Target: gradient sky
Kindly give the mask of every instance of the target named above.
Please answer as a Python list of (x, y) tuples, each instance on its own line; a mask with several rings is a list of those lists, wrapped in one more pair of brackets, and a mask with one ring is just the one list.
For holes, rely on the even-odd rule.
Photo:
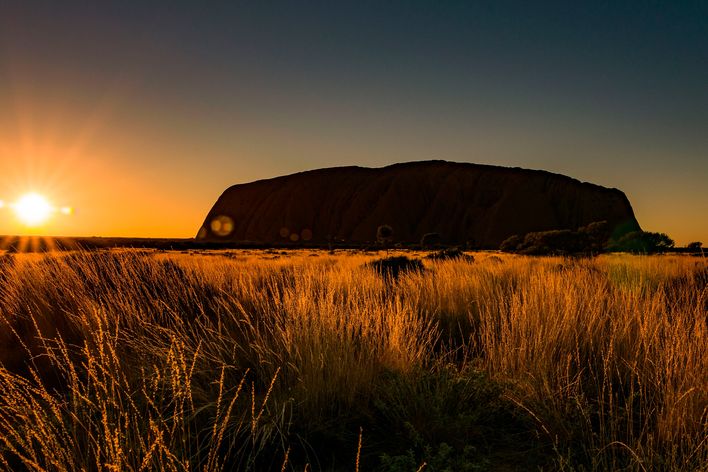
[[(403, 161), (441, 159), (548, 170), (625, 191), (644, 230), (668, 232), (680, 245), (697, 239), (708, 243), (708, 2), (702, 0), (553, 2), (506, 1), (346, 2), (149, 2), (75, 2), (0, 0), (0, 199), (10, 202), (29, 189), (44, 193), (57, 205), (72, 205), (77, 211), (72, 217), (57, 216), (38, 232), (51, 235), (100, 236), (193, 237), (213, 202), (229, 185), (315, 168), (344, 165), (380, 166)], [(0, 210), (0, 235), (29, 233), (6, 208)]]

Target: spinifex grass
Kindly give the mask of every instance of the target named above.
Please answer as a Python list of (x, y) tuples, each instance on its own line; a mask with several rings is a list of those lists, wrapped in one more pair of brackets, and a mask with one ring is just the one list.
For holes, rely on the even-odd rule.
[(397, 278), (376, 272), (369, 263), (376, 254), (292, 251), (288, 256), (252, 251), (193, 254), (116, 252), (5, 256), (0, 265), (0, 389), (0, 468), (40, 470), (290, 470), (418, 469), (424, 461), (430, 469), (528, 468), (565, 469), (694, 470), (708, 462), (708, 348), (706, 262), (698, 258), (614, 256), (580, 260), (477, 255), (472, 259), (422, 260), (426, 270), (404, 271)]

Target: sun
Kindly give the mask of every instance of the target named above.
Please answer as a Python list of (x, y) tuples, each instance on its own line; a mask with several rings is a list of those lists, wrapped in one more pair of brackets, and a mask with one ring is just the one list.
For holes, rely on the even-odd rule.
[(28, 226), (38, 226), (45, 222), (50, 216), (53, 211), (53, 207), (45, 197), (36, 193), (27, 193), (21, 197), (13, 206), (13, 210), (19, 219)]

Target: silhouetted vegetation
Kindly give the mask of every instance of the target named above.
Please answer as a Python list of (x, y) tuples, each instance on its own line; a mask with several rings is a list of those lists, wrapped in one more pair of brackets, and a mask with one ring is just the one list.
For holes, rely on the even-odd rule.
[(430, 249), (437, 246), (441, 244), (442, 240), (441, 235), (435, 232), (431, 232), (429, 233), (425, 233), (421, 238), (420, 243), (421, 247)]
[(700, 251), (702, 248), (703, 244), (699, 241), (694, 241), (696, 242), (691, 242), (687, 244), (686, 248), (690, 251)]
[(604, 252), (608, 243), (611, 238), (611, 229), (607, 221), (602, 221), (598, 222), (593, 222), (585, 226), (581, 227), (577, 230), (580, 248), (580, 252), (584, 253), (597, 254)]
[(512, 235), (503, 241), (500, 245), (500, 250), (504, 252), (516, 252), (517, 248), (520, 246), (523, 241), (522, 237), (518, 235)]
[(674, 242), (669, 236), (664, 233), (638, 231), (634, 231), (626, 234), (617, 240), (610, 242), (608, 250), (618, 252), (627, 252), (647, 254), (652, 254), (669, 250), (674, 247)]
[(384, 276), (391, 276), (395, 279), (399, 277), (402, 274), (408, 272), (419, 272), (424, 270), (424, 267), (421, 261), (417, 259), (412, 259), (406, 256), (392, 256), (390, 257), (382, 258), (368, 263), (368, 266), (373, 268), (375, 271)]
[(393, 228), (389, 225), (380, 225), (377, 229), (376, 238), (378, 243), (384, 245), (390, 244), (393, 240), (394, 232)]
[(462, 260), (468, 262), (474, 262), (474, 258), (471, 254), (467, 254), (458, 247), (451, 248), (447, 248), (430, 254), (425, 257), (426, 259), (442, 261), (443, 260)]
[(569, 230), (556, 230), (550, 231), (529, 233), (524, 237), (524, 241), (516, 248), (517, 252), (528, 255), (569, 255), (581, 252), (582, 248), (580, 233)]
[(594, 222), (575, 231), (569, 230), (556, 230), (528, 233), (523, 238), (517, 235), (511, 236), (501, 243), (500, 250), (507, 252), (515, 252), (526, 255), (594, 255), (603, 253), (610, 237), (610, 231), (606, 221)]
[(611, 238), (611, 232), (606, 222), (594, 222), (575, 231), (569, 230), (557, 230), (527, 233), (523, 238), (515, 234), (501, 243), (500, 250), (504, 252), (513, 252), (526, 255), (596, 255), (605, 252), (626, 252), (648, 254), (668, 251), (674, 247), (674, 242), (668, 235), (661, 233), (638, 231), (629, 232), (616, 239)]

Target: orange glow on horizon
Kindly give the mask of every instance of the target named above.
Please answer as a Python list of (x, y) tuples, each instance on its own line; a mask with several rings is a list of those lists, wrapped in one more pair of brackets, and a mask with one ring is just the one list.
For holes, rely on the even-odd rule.
[[(422, 160), (430, 157), (402, 144), (400, 151), (383, 141), (372, 140), (369, 148), (332, 148), (332, 143), (306, 139), (294, 150), (285, 145), (289, 140), (263, 139), (271, 130), (263, 130), (252, 143), (247, 137), (220, 136), (206, 126), (189, 120), (170, 122), (172, 118), (147, 109), (140, 104), (109, 100), (108, 109), (118, 103), (126, 109), (110, 113), (88, 99), (83, 102), (78, 97), (72, 106), (49, 100), (40, 104), (18, 81), (11, 93), (15, 99), (15, 109), (0, 109), (0, 235), (35, 235), (77, 237), (120, 237), (191, 238), (196, 236), (206, 216), (220, 194), (230, 185), (321, 167), (358, 164), (374, 167), (394, 163), (385, 156), (406, 156), (398, 160)], [(605, 170), (598, 166), (585, 174), (572, 167), (558, 168), (548, 165), (547, 169), (625, 191), (644, 230), (667, 232), (680, 245), (696, 240), (708, 243), (708, 220), (696, 218), (703, 206), (701, 181), (664, 179), (662, 175), (634, 178), (634, 171), (621, 175), (617, 169)], [(27, 225), (14, 214), (12, 204), (29, 189), (47, 197), (55, 211), (41, 224)], [(300, 228), (282, 228), (281, 240), (309, 240), (309, 233)], [(516, 148), (515, 139), (507, 139), (506, 156), (523, 156), (529, 151)], [(439, 146), (446, 159), (461, 162), (472, 158)], [(303, 162), (284, 162), (284, 157), (292, 154), (322, 156)], [(230, 235), (238, 222), (223, 220), (215, 230)], [(490, 157), (480, 163), (512, 166), (523, 163), (508, 159), (495, 161)], [(495, 147), (477, 149), (479, 156), (494, 156)], [(141, 121), (142, 116), (159, 117), (165, 120)], [(331, 160), (334, 150), (344, 157)], [(378, 161), (369, 158), (378, 148)]]

